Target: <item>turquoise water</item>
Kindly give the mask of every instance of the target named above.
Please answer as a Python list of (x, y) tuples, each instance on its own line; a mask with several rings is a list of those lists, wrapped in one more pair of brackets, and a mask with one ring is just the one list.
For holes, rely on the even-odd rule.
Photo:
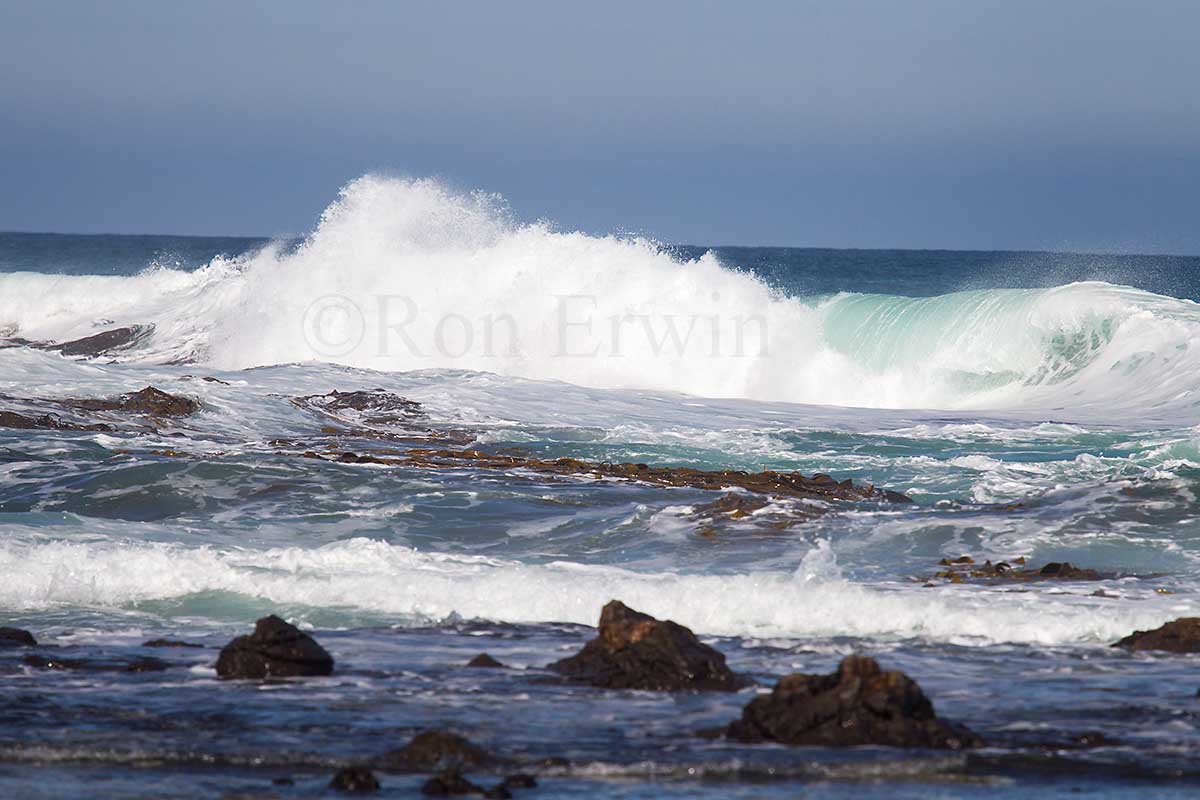
[[(1197, 351), (1200, 331), (1200, 258), (1039, 254), (675, 248), (514, 223), (488, 201), (426, 183), (365, 178), (350, 185), (303, 242), (0, 235), (0, 330), (8, 340), (63, 341), (129, 323), (155, 326), (136, 346), (88, 360), (24, 346), (0, 349), (0, 410), (35, 411), (57, 398), (111, 396), (151, 385), (201, 401), (201, 413), (149, 429), (106, 432), (0, 430), (0, 624), (20, 626), (90, 668), (50, 672), (25, 665), (21, 651), (0, 649), (0, 792), (19, 797), (320, 796), (334, 768), (400, 745), (423, 727), (449, 727), (513, 757), (564, 758), (529, 796), (1058, 796), (1192, 796), (1200, 783), (1194, 657), (1117, 652), (1106, 645), (1132, 631), (1198, 612), (1200, 534)], [(732, 720), (755, 690), (724, 696), (604, 692), (545, 684), (541, 668), (589, 639), (601, 605), (611, 598), (689, 626), (766, 686), (789, 671), (829, 672), (846, 653), (865, 652), (917, 679), (943, 715), (973, 727), (991, 746), (971, 755), (742, 745), (694, 735)], [(429, 427), (463, 432), (483, 450), (694, 467), (820, 471), (905, 492), (912, 504), (851, 506), (785, 530), (767, 523), (795, 511), (783, 503), (705, 535), (694, 508), (713, 498), (698, 490), (554, 479), (537, 473), (339, 464), (285, 454), (332, 443), (326, 420), (290, 402), (296, 397), (376, 387), (421, 402)], [(338, 660), (334, 677), (258, 689), (215, 680), (215, 649), (271, 611), (312, 629)], [(1098, 582), (925, 585), (944, 557), (1070, 561), (1105, 574)], [(336, 436), (337, 448), (362, 452), (378, 447), (389, 426)], [(479, 675), (460, 666), (483, 649), (517, 669)], [(167, 672), (130, 674), (113, 667), (143, 654), (167, 659)], [(419, 777), (382, 775), (385, 796), (415, 796)], [(158, 637), (191, 639), (207, 648), (155, 652), (140, 643)], [(1071, 741), (1099, 732), (1105, 745), (1080, 750)]]

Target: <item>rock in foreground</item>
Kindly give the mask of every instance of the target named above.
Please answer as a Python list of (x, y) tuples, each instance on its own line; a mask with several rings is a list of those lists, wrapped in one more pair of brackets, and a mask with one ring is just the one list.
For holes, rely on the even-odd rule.
[(728, 726), (727, 736), (743, 741), (776, 741), (784, 744), (834, 747), (872, 745), (913, 748), (960, 749), (982, 745), (981, 739), (968, 729), (936, 717), (931, 703), (914, 681), (899, 671), (883, 671), (874, 659), (862, 656), (850, 656), (842, 660), (837, 672), (827, 675), (792, 674), (781, 679), (771, 694), (757, 697), (744, 708), (742, 718)]
[(218, 677), (230, 679), (262, 679), (266, 678), (328, 675), (333, 672), (333, 657), (310, 636), (274, 615), (257, 620), (253, 634), (237, 637), (222, 649), (216, 665)]
[(1167, 623), (1156, 629), (1148, 631), (1137, 631), (1112, 645), (1132, 651), (1156, 650), (1177, 653), (1187, 653), (1200, 652), (1200, 617), (1184, 617)]
[(603, 607), (599, 623), (599, 635), (575, 655), (549, 665), (548, 669), (560, 673), (572, 681), (605, 688), (669, 691), (733, 691), (747, 684), (747, 680), (728, 669), (723, 654), (699, 641), (690, 629), (670, 621), (663, 621), (629, 608), (615, 599)]

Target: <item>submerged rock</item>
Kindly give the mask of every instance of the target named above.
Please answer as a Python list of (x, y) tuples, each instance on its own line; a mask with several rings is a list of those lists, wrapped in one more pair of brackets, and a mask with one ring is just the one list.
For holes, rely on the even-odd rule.
[(36, 638), (27, 630), (11, 627), (0, 627), (0, 647), (4, 647), (37, 646)]
[(619, 601), (614, 600), (605, 605), (600, 616), (598, 637), (587, 643), (578, 654), (549, 665), (548, 669), (563, 675), (572, 681), (605, 688), (669, 691), (733, 691), (747, 684), (747, 680), (730, 670), (720, 652), (700, 642), (690, 629), (670, 621), (663, 621), (629, 608)]
[(380, 766), (391, 769), (421, 772), (443, 769), (460, 769), (466, 767), (492, 765), (499, 760), (462, 736), (448, 731), (434, 730), (420, 733), (404, 746), (383, 755), (379, 760)]
[(967, 728), (936, 717), (931, 703), (915, 682), (899, 671), (883, 671), (873, 658), (850, 655), (841, 662), (836, 672), (828, 675), (794, 674), (782, 677), (771, 694), (755, 698), (744, 708), (742, 718), (727, 727), (727, 736), (742, 741), (773, 741), (785, 744), (836, 747), (864, 745), (879, 745), (896, 747), (960, 749), (982, 745), (981, 739)]
[(334, 665), (333, 657), (310, 636), (277, 616), (272, 615), (258, 620), (253, 633), (235, 638), (221, 650), (216, 666), (219, 677), (229, 679), (261, 679), (265, 678), (330, 675)]
[(1134, 651), (1163, 651), (1177, 653), (1189, 653), (1200, 652), (1200, 617), (1186, 617), (1174, 620), (1150, 631), (1137, 631), (1113, 644), (1112, 646)]
[(334, 775), (329, 785), (332, 789), (347, 793), (356, 793), (361, 794), (377, 792), (380, 788), (380, 783), (374, 774), (368, 769), (364, 767), (348, 767), (340, 770)]
[(176, 640), (163, 639), (161, 638), (146, 641), (142, 643), (142, 647), (165, 648), (203, 648), (202, 644)]
[(491, 656), (487, 653), (481, 653), (470, 660), (465, 666), (475, 668), (505, 668), (505, 665)]

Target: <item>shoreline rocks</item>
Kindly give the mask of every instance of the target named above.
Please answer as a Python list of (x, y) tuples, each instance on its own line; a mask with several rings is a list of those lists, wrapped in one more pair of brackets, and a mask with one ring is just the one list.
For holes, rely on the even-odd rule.
[(216, 666), (218, 676), (223, 679), (256, 679), (329, 675), (333, 672), (334, 661), (331, 655), (310, 636), (277, 616), (271, 615), (257, 621), (253, 633), (235, 638), (221, 650)]
[(604, 606), (599, 620), (598, 635), (577, 654), (551, 664), (546, 668), (561, 675), (569, 681), (603, 688), (663, 691), (735, 691), (749, 683), (748, 679), (731, 671), (726, 665), (724, 655), (699, 641), (691, 630), (671, 621), (663, 621), (629, 608), (619, 601), (613, 600)]
[(836, 672), (826, 675), (793, 674), (781, 678), (771, 694), (757, 697), (745, 707), (741, 718), (727, 726), (726, 735), (731, 739), (746, 742), (774, 741), (782, 744), (835, 747), (878, 745), (907, 748), (963, 749), (982, 745), (982, 740), (967, 728), (936, 717), (931, 703), (916, 683), (903, 673), (896, 671), (883, 671), (874, 659), (863, 656), (849, 656), (840, 663)]

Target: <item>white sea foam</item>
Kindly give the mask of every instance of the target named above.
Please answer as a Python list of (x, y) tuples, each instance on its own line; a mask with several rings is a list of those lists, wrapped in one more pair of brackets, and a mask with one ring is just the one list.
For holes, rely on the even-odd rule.
[(683, 263), (650, 241), (555, 231), (545, 224), (517, 225), (493, 196), (456, 193), (435, 182), (366, 176), (348, 185), (298, 251), (272, 246), (238, 261), (218, 260), (193, 274), (157, 268), (129, 278), (0, 274), (0, 325), (28, 338), (68, 339), (115, 324), (154, 323), (156, 332), (131, 358), (159, 362), (188, 356), (224, 369), (316, 360), (391, 372), (424, 368), (467, 369), (595, 387), (670, 390), (697, 395), (864, 407), (1091, 409), (1102, 415), (1184, 415), (1194, 420), (1200, 366), (1200, 310), (1196, 304), (1105, 283), (1082, 283), (1041, 290), (990, 290), (922, 298), (843, 294), (817, 302), (782, 296), (748, 274), (726, 268), (711, 255)]
[(884, 585), (869, 587), (842, 580), (828, 546), (814, 550), (797, 571), (726, 575), (645, 574), (614, 567), (558, 563), (531, 565), (500, 559), (426, 553), (367, 539), (352, 539), (313, 549), (282, 548), (259, 551), (127, 542), (7, 542), (0, 546), (0, 568), (7, 577), (0, 589), (0, 609), (37, 610), (61, 605), (126, 608), (145, 601), (185, 598), (199, 592), (227, 592), (281, 604), (370, 611), (412, 620), (440, 620), (454, 615), (511, 622), (562, 621), (594, 625), (600, 606), (613, 597), (661, 618), (671, 618), (706, 634), (760, 637), (914, 637), (965, 644), (1105, 642), (1195, 610), (1194, 602), (1150, 596), (1128, 603), (1057, 593), (1005, 594), (1001, 604), (994, 592), (959, 586), (936, 590)]

